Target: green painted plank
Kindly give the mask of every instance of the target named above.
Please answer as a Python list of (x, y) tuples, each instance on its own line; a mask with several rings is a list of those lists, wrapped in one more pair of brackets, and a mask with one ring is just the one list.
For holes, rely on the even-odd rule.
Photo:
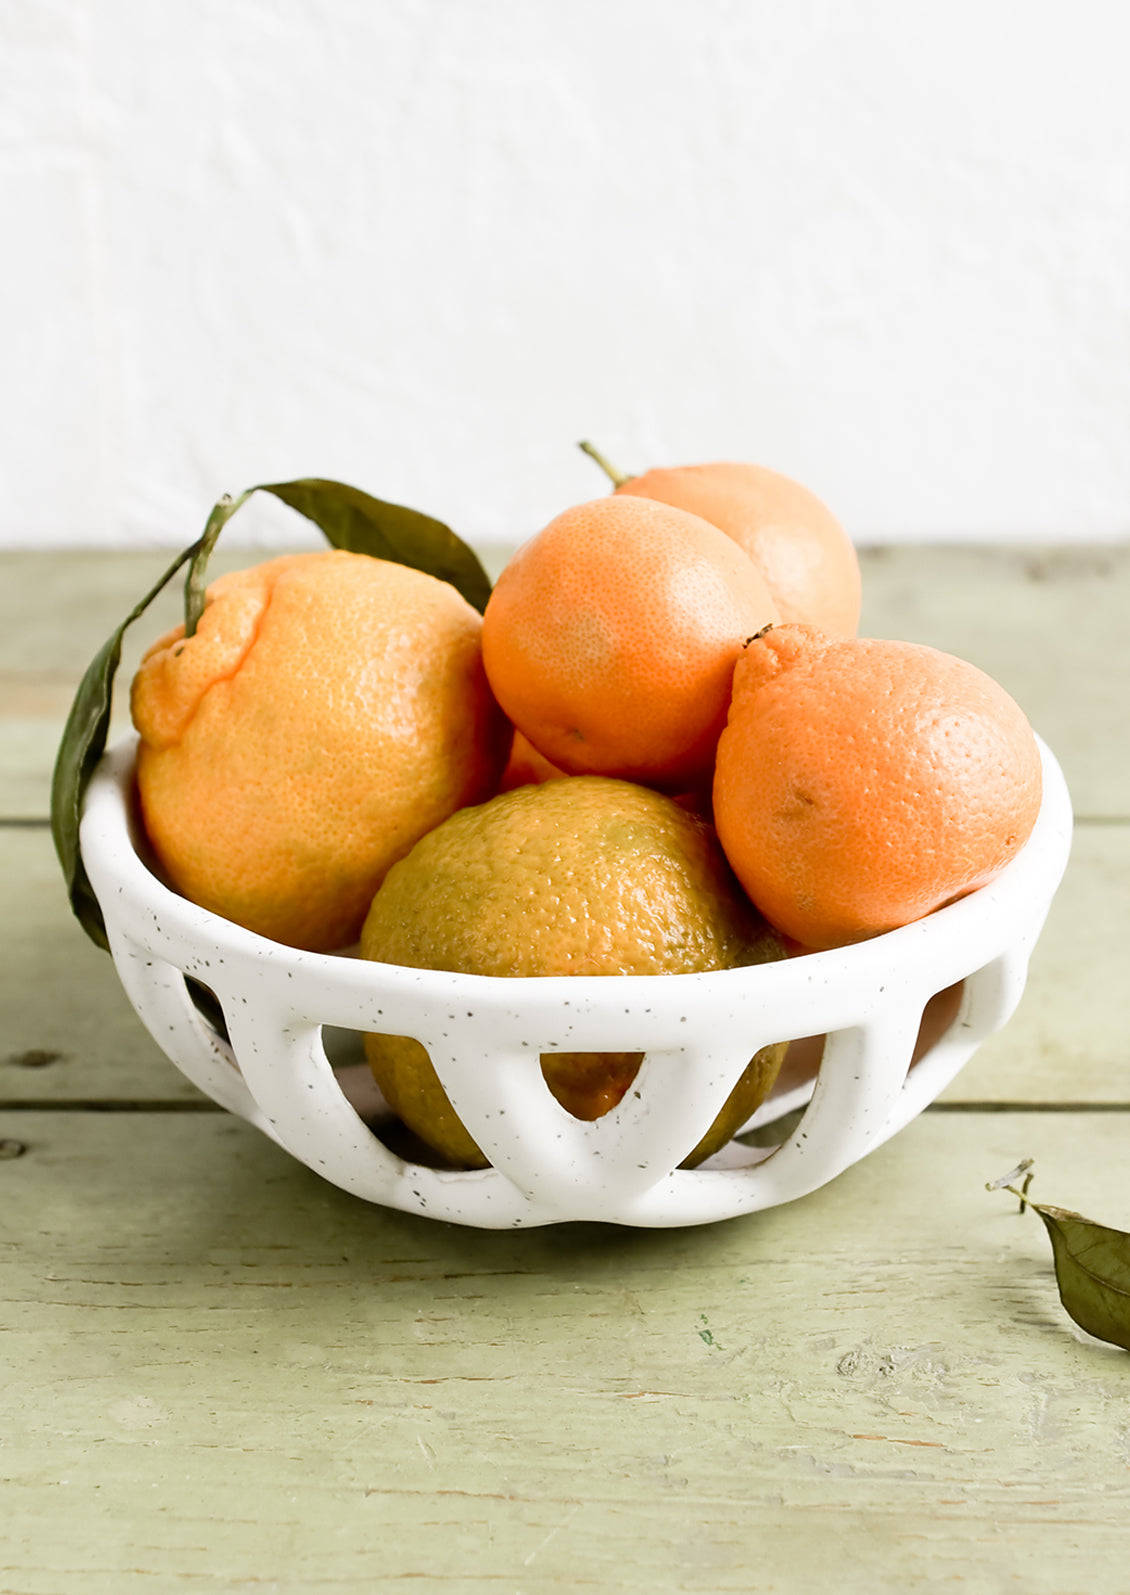
[[(1128, 817), (1130, 754), (1124, 733), (1124, 704), (1130, 687), (1122, 621), (1130, 602), (1130, 548), (1044, 550), (948, 546), (940, 548), (902, 547), (864, 551), (865, 631), (925, 641), (966, 656), (995, 675), (1013, 692), (1063, 762), (1079, 814)], [(165, 551), (126, 554), (0, 555), (0, 817), (38, 817), (46, 813), (46, 795), (58, 732), (78, 677), (96, 648), (167, 560)], [(122, 681), (127, 682), (142, 646), (179, 617), (179, 597), (171, 591), (127, 643)], [(219, 550), (215, 569), (235, 568), (256, 556), (253, 549)], [(489, 550), (487, 564), (496, 572), (507, 551)]]
[(0, 918), (0, 1010), (4, 1020), (0, 1059), (0, 1101), (145, 1099), (192, 1100), (199, 1095), (163, 1055), (136, 1018), (115, 975), (111, 958), (88, 941), (71, 914), (48, 830), (0, 827), (0, 874), (5, 882), (5, 912)]
[[(164, 550), (126, 554), (68, 554), (0, 553), (0, 765), (0, 818), (42, 818), (48, 814), (51, 771), (61, 730), (79, 679), (92, 657), (132, 605), (171, 562), (171, 552)], [(127, 633), (115, 701), (114, 734), (128, 728), (128, 685), (145, 646), (183, 617), (181, 589), (174, 586), (159, 598), (142, 620)], [(215, 573), (246, 563), (247, 550), (235, 555), (221, 549), (215, 554)]]
[[(0, 1007), (6, 1018), (4, 1049), (0, 1054), (0, 1101), (187, 1100), (196, 1094), (150, 1040), (124, 999), (109, 958), (86, 941), (70, 914), (46, 829), (0, 829), (0, 869), (8, 885), (9, 910), (0, 920)], [(1081, 827), (1064, 883), (1034, 957), (1028, 987), (1014, 1020), (976, 1055), (946, 1094), (949, 1102), (1130, 1103), (1130, 997), (1124, 977), (1125, 947), (1130, 944), (1130, 824)], [(21, 1058), (42, 1053), (59, 1055), (48, 1067), (23, 1067)]]
[(510, 1234), (477, 1233), (364, 1206), (322, 1183), (244, 1125), (222, 1117), (10, 1113), (0, 1131), (26, 1139), (27, 1155), (0, 1164), (5, 1223), (0, 1243), (0, 1589), (15, 1595), (138, 1595), (170, 1591), (415, 1589), (537, 1595), (579, 1590), (917, 1592), (942, 1588), (1121, 1595), (1130, 1558), (1130, 1452), (1126, 1355), (1088, 1341), (1060, 1311), (1041, 1226), (982, 1185), (1026, 1153), (1036, 1156), (1045, 1197), (1130, 1226), (1124, 1171), (1130, 1114), (928, 1115), (823, 1192), (780, 1210), (696, 1231), (635, 1233), (589, 1226)]
[(1077, 826), (1067, 871), (1031, 961), (1028, 982), (1019, 1008), (1007, 1026), (980, 1049), (944, 1095), (949, 1102), (1130, 1102), (1130, 988), (1126, 980), (1126, 950), (1130, 945), (1130, 824)]

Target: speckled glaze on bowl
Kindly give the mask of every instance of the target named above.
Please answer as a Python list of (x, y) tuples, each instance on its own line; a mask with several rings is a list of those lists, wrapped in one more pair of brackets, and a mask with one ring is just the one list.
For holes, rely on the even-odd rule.
[[(693, 1226), (794, 1200), (826, 1183), (904, 1126), (947, 1085), (982, 1040), (1007, 1022), (1023, 990), (1029, 957), (1066, 864), (1073, 820), (1060, 767), (1043, 744), (1044, 800), (1033, 835), (1019, 856), (992, 884), (919, 922), (858, 945), (751, 968), (681, 976), (503, 979), (424, 971), (292, 950), (237, 927), (171, 892), (148, 867), (132, 813), (135, 739), (129, 737), (104, 756), (87, 794), (81, 828), (82, 857), (103, 911), (117, 972), (138, 1016), (173, 1063), (215, 1102), (246, 1119), (323, 1177), (365, 1200), (448, 1221), (493, 1228), (593, 1219), (635, 1226)], [(456, 1110), (493, 1166), (481, 1171), (438, 1171), (392, 1152), (354, 1105), (326, 1057), (322, 1026), (412, 1035), (426, 1046)], [(798, 1049), (773, 1095), (746, 1129), (773, 1122), (808, 1101), (803, 1118), (776, 1149), (733, 1142), (697, 1169), (678, 1167), (706, 1130), (753, 1053), (767, 1043), (826, 1035), (823, 1053)], [(571, 1117), (550, 1094), (538, 1063), (539, 1052), (554, 1051), (645, 1051), (635, 1085), (616, 1109), (590, 1124)], [(224, 1011), (226, 1039), (203, 1019), (186, 986), (186, 975), (210, 987)], [(940, 1023), (922, 1025), (927, 1003)]]

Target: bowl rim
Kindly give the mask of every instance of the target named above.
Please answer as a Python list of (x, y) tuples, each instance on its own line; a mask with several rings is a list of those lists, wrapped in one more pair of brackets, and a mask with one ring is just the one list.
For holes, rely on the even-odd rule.
[(464, 997), (486, 1015), (493, 1009), (512, 1011), (532, 994), (563, 1006), (590, 1007), (645, 1001), (672, 1012), (685, 1002), (731, 1001), (740, 988), (753, 994), (846, 985), (880, 994), (892, 971), (925, 965), (939, 976), (934, 989), (955, 982), (1017, 940), (1017, 926), (1034, 921), (1033, 939), (1064, 871), (1070, 849), (1073, 818), (1066, 780), (1050, 748), (1037, 736), (1043, 775), (1042, 802), (1032, 833), (1018, 855), (988, 884), (919, 920), (866, 940), (830, 950), (798, 953), (771, 963), (683, 974), (506, 977), (422, 969), (365, 960), (348, 952), (317, 953), (289, 947), (229, 921), (179, 895), (154, 874), (138, 851), (134, 837), (134, 769), (139, 737), (127, 732), (102, 755), (86, 792), (80, 825), (80, 851), (108, 925), (115, 916), (111, 898), (153, 925), (155, 938), (198, 970), (202, 953), (223, 952), (233, 960), (282, 967), (355, 995), (399, 985), (414, 998), (450, 1002)]

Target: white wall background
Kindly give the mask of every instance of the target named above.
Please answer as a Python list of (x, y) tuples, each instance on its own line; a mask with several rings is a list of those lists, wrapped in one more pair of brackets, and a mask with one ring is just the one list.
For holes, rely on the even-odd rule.
[[(480, 543), (524, 537), (568, 503), (599, 494), (602, 480), (572, 445), (590, 434), (628, 468), (724, 457), (757, 459), (799, 476), (827, 498), (859, 540), (957, 537), (1116, 538), (1130, 529), (1130, 6), (1113, 0), (396, 0), (6, 0), (0, 12), (0, 213), (6, 232), (0, 311), (0, 544), (186, 544), (220, 491), (303, 473), (336, 476), (441, 516)], [(278, 537), (279, 522), (253, 504), (224, 536)]]

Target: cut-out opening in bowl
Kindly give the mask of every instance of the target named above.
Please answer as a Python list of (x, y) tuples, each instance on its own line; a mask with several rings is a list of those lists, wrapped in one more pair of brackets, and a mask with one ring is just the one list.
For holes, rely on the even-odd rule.
[[(347, 1101), (374, 1136), (401, 1158), (433, 1168), (469, 1168), (473, 1165), (444, 1157), (399, 1116), (382, 1091), (368, 1061), (363, 1032), (322, 1026), (322, 1044), (338, 1085)], [(616, 1111), (635, 1084), (647, 1055), (643, 1048), (621, 1053), (548, 1049), (529, 1056), (528, 1066), (539, 1068), (549, 1095), (573, 1119), (589, 1124)], [(749, 1107), (770, 1100), (785, 1048), (764, 1047), (753, 1056), (720, 1110), (713, 1128), (713, 1141), (724, 1146), (749, 1117)], [(696, 1147), (684, 1166), (694, 1166), (709, 1154), (710, 1148)]]
[[(828, 1039), (825, 1034), (800, 1038), (791, 1042), (776, 1082), (768, 1098), (735, 1138), (743, 1145), (771, 1149), (791, 1136), (813, 1093)], [(961, 980), (932, 995), (924, 1006), (907, 1072), (908, 1077), (959, 1022), (966, 982)]]
[[(1059, 770), (1045, 749), (1045, 802), (1031, 842), (994, 883), (921, 922), (847, 949), (801, 956), (765, 968), (652, 979), (490, 980), (292, 951), (221, 920), (171, 892), (127, 823), (132, 748), (125, 744), (108, 755), (88, 792), (82, 831), (83, 858), (105, 915), (119, 972), (138, 1013), (178, 1066), (216, 1101), (255, 1124), (308, 1166), (366, 1199), (488, 1228), (593, 1216), (639, 1225), (699, 1223), (793, 1200), (879, 1145), (942, 1090), (976, 1044), (1005, 1022), (1022, 987), (1026, 960), (1062, 869), (1070, 839), (1070, 807)], [(495, 1168), (470, 1174), (428, 1170), (429, 1155), (398, 1132), (360, 1054), (361, 1031), (393, 1030), (428, 1038), (461, 1111), (492, 1155)], [(779, 1144), (784, 1155), (759, 1162), (735, 1143), (691, 1175), (667, 1161), (688, 1114), (699, 1131), (740, 1066), (742, 1035), (788, 1035), (825, 1028), (829, 1035), (792, 1043), (781, 1078), (742, 1134)], [(642, 1101), (628, 1100), (620, 1124), (571, 1124), (538, 1073), (539, 1050), (558, 1040), (583, 1048), (648, 1048)], [(809, 1098), (822, 1069), (811, 1118), (781, 1143), (791, 1097)], [(491, 1122), (496, 1071), (500, 1097), (506, 1100), (504, 1135)], [(326, 1023), (356, 1027), (341, 1049)]]
[[(397, 1115), (383, 1096), (366, 1058), (363, 1032), (327, 1025), (321, 1029), (323, 1047), (340, 1090), (367, 1129), (403, 1162), (433, 1169), (465, 1167), (442, 1156)], [(537, 1062), (552, 1097), (574, 1118), (591, 1123), (616, 1109), (638, 1076), (646, 1053), (640, 1049), (629, 1052), (542, 1051)], [(784, 1058), (763, 1098), (723, 1139), (744, 1147), (772, 1150), (791, 1136), (813, 1092), (827, 1042), (826, 1034), (795, 1039), (787, 1045)], [(961, 1011), (965, 982), (960, 981), (931, 996), (924, 1007), (907, 1076), (951, 1030)], [(189, 998), (204, 1023), (221, 1042), (231, 1045), (220, 999), (207, 983), (187, 973), (184, 978)]]
[(965, 990), (965, 981), (961, 980), (931, 996), (924, 1008), (908, 1070), (908, 1075), (922, 1062), (931, 1051), (950, 1031), (959, 1018)]
[(230, 1038), (226, 1020), (220, 1000), (214, 990), (208, 985), (194, 976), (186, 974), (184, 977), (187, 994), (193, 1006), (207, 1027), (211, 1029), (218, 1039), (230, 1046)]

